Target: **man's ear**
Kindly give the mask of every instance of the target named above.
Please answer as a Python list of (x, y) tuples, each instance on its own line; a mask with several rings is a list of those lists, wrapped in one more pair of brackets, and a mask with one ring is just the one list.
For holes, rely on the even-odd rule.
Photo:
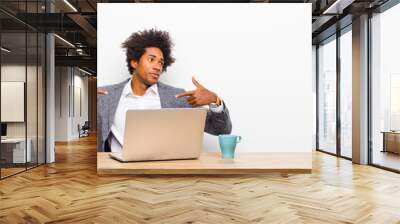
[(133, 60), (132, 61), (131, 59), (130, 64), (134, 69), (136, 69), (138, 64), (137, 61)]

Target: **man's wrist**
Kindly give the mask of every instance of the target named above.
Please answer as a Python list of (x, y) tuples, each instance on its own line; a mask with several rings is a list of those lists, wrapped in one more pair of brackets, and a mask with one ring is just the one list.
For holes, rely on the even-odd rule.
[(216, 95), (216, 100), (215, 104), (218, 106), (222, 105), (221, 104), (221, 99), (217, 96)]
[(221, 104), (221, 99), (217, 96), (219, 95), (215, 95), (215, 100), (209, 104), (215, 106), (220, 106)]
[(212, 103), (209, 104), (209, 107), (211, 111), (215, 113), (219, 113), (223, 112), (224, 108), (222, 101), (218, 96), (216, 96), (216, 100)]

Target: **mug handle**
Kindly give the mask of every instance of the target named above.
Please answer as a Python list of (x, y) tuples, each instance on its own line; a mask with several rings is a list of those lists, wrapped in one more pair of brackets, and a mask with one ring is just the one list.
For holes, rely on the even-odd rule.
[(241, 141), (242, 137), (241, 136), (237, 136), (237, 143), (239, 143)]

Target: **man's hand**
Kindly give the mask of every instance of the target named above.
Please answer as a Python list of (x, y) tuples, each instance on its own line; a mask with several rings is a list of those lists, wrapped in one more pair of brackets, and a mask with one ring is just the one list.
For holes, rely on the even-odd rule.
[(218, 98), (216, 94), (213, 92), (207, 89), (199, 83), (196, 81), (194, 77), (192, 77), (192, 81), (193, 83), (196, 87), (196, 89), (191, 91), (181, 93), (176, 95), (176, 99), (184, 96), (188, 96), (187, 100), (189, 104), (193, 106), (193, 107), (197, 107), (205, 105), (209, 105), (211, 103), (216, 103)]
[(97, 90), (97, 94), (100, 95), (107, 95), (108, 93), (109, 92), (103, 89), (99, 88)]

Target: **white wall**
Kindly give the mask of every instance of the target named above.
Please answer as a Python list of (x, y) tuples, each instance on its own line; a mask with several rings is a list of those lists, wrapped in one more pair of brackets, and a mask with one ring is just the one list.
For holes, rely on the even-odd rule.
[(68, 116), (68, 87), (69, 83), (68, 68), (66, 67), (56, 67), (55, 70), (55, 127), (55, 141), (68, 141), (68, 129), (67, 131), (68, 126), (67, 122)]
[[(74, 96), (72, 96), (74, 99), (74, 105), (75, 103), (73, 110), (75, 110), (75, 113), (73, 113), (73, 119), (70, 121), (72, 122), (71, 127), (73, 127), (71, 131), (72, 136), (75, 138), (79, 137), (78, 129), (77, 128), (78, 124), (83, 125), (85, 121), (88, 121), (88, 80), (87, 76), (82, 76), (83, 73), (82, 73), (78, 70), (75, 69), (74, 74)], [(81, 109), (81, 114), (80, 112)]]
[[(23, 119), (18, 122), (7, 122), (7, 137), (13, 138), (14, 137), (20, 138), (26, 135), (30, 143), (32, 161), (36, 161), (37, 157), (40, 163), (44, 163), (44, 147), (45, 143), (44, 134), (45, 134), (44, 127), (45, 124), (43, 111), (44, 107), (44, 94), (43, 79), (44, 75), (41, 66), (36, 66), (14, 63), (6, 63), (1, 66), (1, 82), (18, 82), (26, 84), (26, 106), (25, 108), (24, 89), (23, 85), (18, 90), (19, 94), (23, 94), (13, 103), (20, 104), (18, 107), (8, 105), (8, 106), (3, 105), (4, 101), (1, 108), (2, 112), (19, 114), (19, 117)], [(4, 97), (8, 98), (10, 94), (18, 94), (18, 93), (4, 92), (5, 89), (2, 89), (2, 100)], [(26, 111), (26, 121), (24, 121), (24, 114)]]
[[(27, 97), (28, 95), (27, 103), (28, 107), (32, 102), (35, 102), (31, 107), (32, 108), (27, 108), (27, 118), (28, 124), (22, 120), (22, 122), (7, 122), (7, 133), (8, 137), (25, 137), (25, 130), (27, 124), (28, 126), (28, 138), (32, 134), (36, 135), (36, 129), (37, 131), (36, 123), (37, 117), (35, 112), (36, 112), (36, 88), (27, 88)], [(1, 66), (1, 80), (7, 82), (26, 82), (26, 71), (28, 75), (36, 74), (36, 66), (28, 66), (17, 64), (6, 64)], [(28, 76), (29, 85), (36, 85), (36, 81), (29, 79), (33, 79), (29, 76)], [(13, 109), (7, 108), (1, 108), (2, 112), (11, 110)], [(23, 111), (21, 112), (24, 113), (25, 108), (23, 107), (18, 109)], [(21, 111), (17, 112), (20, 113)], [(23, 95), (23, 89), (22, 92)]]
[[(84, 122), (88, 120), (88, 87), (87, 78), (77, 69), (70, 67), (56, 67), (55, 96), (55, 141), (67, 141), (79, 138), (78, 137), (78, 124), (83, 125)], [(77, 105), (82, 107), (82, 114), (79, 113), (79, 108)], [(78, 97), (80, 93), (81, 97)], [(81, 103), (78, 101), (81, 100)]]
[[(238, 147), (238, 151), (311, 151), (313, 126), (311, 51), (311, 4), (98, 4), (98, 86), (120, 82), (129, 77), (121, 44), (132, 32), (155, 27), (169, 32), (175, 44), (173, 54), (177, 60), (160, 79), (164, 82), (188, 90), (195, 88), (190, 80), (193, 75), (206, 87), (216, 92), (228, 104), (233, 124), (233, 134), (241, 135), (243, 140)], [(214, 151), (218, 150), (217, 137), (206, 135), (204, 149)]]

